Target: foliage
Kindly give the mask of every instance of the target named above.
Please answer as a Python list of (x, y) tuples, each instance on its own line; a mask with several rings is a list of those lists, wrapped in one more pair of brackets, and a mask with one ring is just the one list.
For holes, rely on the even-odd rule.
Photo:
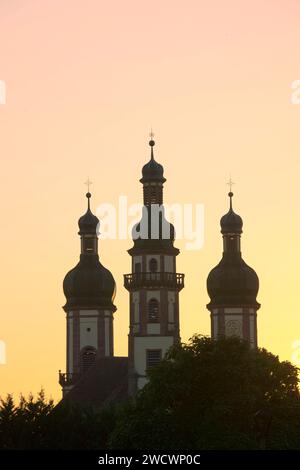
[(35, 400), (32, 394), (26, 399), (22, 394), (18, 405), (16, 405), (11, 394), (4, 400), (0, 399), (0, 449), (23, 448), (31, 449), (35, 447), (37, 443), (42, 441), (47, 418), (53, 410), (54, 406), (53, 400), (46, 401), (45, 394), (42, 389)]
[(150, 381), (138, 395), (136, 401), (124, 410), (111, 437), (110, 443), (113, 448), (183, 449), (238, 449), (275, 447), (281, 448), (300, 447), (299, 421), (300, 415), (300, 403), (298, 385), (298, 369), (288, 362), (280, 362), (278, 357), (263, 349), (251, 349), (247, 343), (235, 338), (215, 340), (195, 335), (188, 344), (180, 344), (170, 350), (166, 358), (156, 367), (149, 371)]
[(235, 338), (214, 340), (201, 336), (194, 336), (189, 343), (174, 346), (160, 364), (149, 371), (149, 383), (131, 400), (120, 407), (100, 409), (75, 405), (63, 400), (55, 407), (52, 400), (46, 400), (43, 390), (34, 398), (31, 394), (27, 399), (22, 395), (17, 405), (11, 395), (0, 401), (0, 449), (153, 449), (158, 450), (187, 449), (300, 449), (300, 401), (298, 385), (298, 369), (286, 361), (281, 362), (278, 357), (263, 349), (251, 349), (247, 343)]
[(105, 448), (109, 436), (114, 426), (114, 419), (115, 411), (111, 409), (97, 410), (90, 407), (82, 407), (68, 403), (60, 403), (55, 408), (52, 400), (47, 401), (42, 390), (35, 400), (31, 394), (27, 399), (22, 395), (19, 404), (15, 404), (12, 396), (8, 395), (5, 400), (1, 400), (0, 411), (0, 449), (90, 449)]

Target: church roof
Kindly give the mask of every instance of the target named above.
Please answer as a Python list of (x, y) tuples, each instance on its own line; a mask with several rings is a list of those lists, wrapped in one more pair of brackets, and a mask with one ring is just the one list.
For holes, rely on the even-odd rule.
[(221, 218), (220, 222), (221, 228), (221, 232), (222, 234), (231, 233), (242, 233), (243, 221), (241, 217), (233, 211), (232, 202), (233, 192), (229, 191), (228, 195), (230, 199), (230, 207), (228, 212)]
[(88, 200), (88, 207), (86, 213), (82, 216), (80, 218), (78, 222), (79, 229), (79, 233), (80, 235), (87, 234), (96, 234), (99, 222), (99, 220), (91, 211), (90, 206), (90, 202), (91, 194), (89, 191), (86, 195), (86, 196)]
[(99, 260), (98, 255), (83, 255), (80, 256), (80, 262), (71, 270), (66, 275), (63, 282), (63, 289), (67, 301), (64, 307), (65, 310), (84, 308), (106, 308), (114, 310), (115, 312), (116, 308), (113, 303), (116, 291), (115, 281), (110, 271), (103, 266)]
[(128, 357), (102, 357), (97, 359), (93, 366), (90, 367), (63, 399), (63, 402), (70, 402), (76, 404), (92, 406), (102, 408), (125, 401), (128, 397)]
[(164, 169), (162, 165), (155, 160), (154, 155), (153, 148), (155, 144), (155, 142), (152, 138), (149, 142), (149, 144), (151, 148), (151, 156), (149, 162), (144, 165), (142, 169), (142, 177), (140, 181), (141, 183), (145, 183), (158, 182), (163, 183), (167, 180), (164, 177)]
[(251, 267), (247, 265), (241, 257), (234, 259), (223, 257), (219, 264), (210, 271), (207, 280), (207, 289), (211, 302), (207, 306), (233, 306), (250, 305), (254, 306), (258, 309), (260, 305), (256, 300), (259, 288), (259, 280), (257, 274)]
[[(79, 219), (79, 234), (82, 240), (82, 248), (79, 263), (66, 274), (63, 283), (63, 289), (67, 301), (64, 307), (65, 312), (72, 309), (99, 308), (107, 308), (114, 311), (117, 310), (113, 303), (116, 291), (115, 281), (110, 271), (103, 266), (99, 260), (98, 249), (98, 244), (93, 240), (97, 241), (98, 235), (99, 219), (90, 211), (90, 202), (91, 194), (89, 191), (86, 195), (88, 202), (87, 212)], [(93, 250), (85, 250), (85, 244), (92, 241)]]
[(250, 305), (258, 309), (260, 306), (256, 299), (259, 288), (259, 279), (254, 269), (247, 265), (243, 259), (240, 249), (240, 237), (242, 232), (243, 222), (241, 217), (233, 211), (232, 202), (233, 193), (230, 191), (228, 195), (230, 199), (230, 207), (228, 213), (222, 217), (220, 222), (223, 239), (229, 241), (224, 244), (224, 249), (222, 258), (218, 265), (213, 268), (210, 272), (207, 279), (207, 290), (211, 300), (207, 307), (210, 308), (218, 306), (235, 306)]

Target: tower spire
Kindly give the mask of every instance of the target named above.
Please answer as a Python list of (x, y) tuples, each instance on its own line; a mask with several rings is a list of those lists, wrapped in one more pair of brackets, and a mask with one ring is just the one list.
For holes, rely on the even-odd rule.
[[(83, 379), (88, 369), (98, 358), (113, 357), (113, 313), (117, 310), (114, 304), (115, 290), (115, 282), (111, 272), (100, 263), (98, 252), (98, 233), (99, 219), (90, 211), (90, 201), (91, 195), (89, 191), (91, 182), (88, 178), (86, 183), (88, 190), (86, 196), (88, 200), (88, 208), (85, 214), (78, 220), (81, 248), (79, 261), (76, 266), (67, 273), (64, 279), (63, 288), (67, 303), (63, 307), (66, 313), (67, 321), (67, 372), (59, 374), (59, 382), (62, 387), (64, 397), (75, 386), (80, 383), (86, 389), (90, 388), (90, 384), (86, 384)], [(85, 400), (85, 394), (80, 400)]]
[(90, 210), (90, 203), (91, 193), (89, 192), (85, 194), (87, 195), (86, 196), (88, 200), (88, 210)]
[(88, 193), (87, 191), (86, 196), (88, 200), (88, 210), (90, 210), (90, 197), (91, 199), (90, 187), (92, 183), (92, 181), (90, 181), (89, 176), (87, 180), (84, 184), (87, 186)]
[(223, 253), (222, 258), (218, 265), (211, 270), (207, 279), (207, 288), (210, 299), (210, 303), (206, 306), (211, 313), (211, 324), (212, 338), (235, 336), (248, 341), (252, 347), (257, 347), (257, 324), (256, 313), (260, 306), (256, 299), (259, 287), (259, 282), (258, 277), (254, 270), (246, 264), (242, 257), (240, 243), (243, 225), (243, 221), (241, 217), (232, 210), (232, 187), (233, 183), (230, 177), (229, 185), (230, 189), (229, 195), (230, 201), (230, 210), (222, 217), (220, 222), (223, 241)]
[(232, 203), (232, 199), (233, 195), (234, 195), (232, 191), (231, 190), (228, 194), (228, 195), (230, 199), (230, 210), (232, 211), (233, 210)]
[(227, 185), (229, 185), (229, 191), (228, 195), (230, 199), (230, 210), (232, 210), (232, 198), (234, 194), (232, 191), (232, 187), (235, 183), (232, 181), (231, 174), (228, 182)]
[(151, 148), (151, 159), (153, 162), (154, 158), (154, 152), (153, 148), (155, 144), (154, 137), (154, 133), (152, 127), (149, 135), (150, 137), (149, 145)]
[(174, 226), (166, 220), (163, 202), (163, 185), (165, 181), (163, 166), (154, 159), (153, 148), (155, 144), (153, 132), (151, 128), (149, 144), (151, 148), (151, 159), (143, 166), (141, 182), (143, 186), (143, 199), (144, 205), (141, 219), (132, 229), (134, 245), (128, 252), (132, 258), (132, 272), (124, 275), (124, 286), (129, 291), (130, 299), (129, 362), (129, 395), (133, 395), (148, 382), (147, 371), (164, 357), (166, 351), (172, 345), (178, 343), (180, 334), (179, 323), (179, 293), (184, 286), (184, 274), (176, 272), (176, 257), (180, 252), (174, 245)]

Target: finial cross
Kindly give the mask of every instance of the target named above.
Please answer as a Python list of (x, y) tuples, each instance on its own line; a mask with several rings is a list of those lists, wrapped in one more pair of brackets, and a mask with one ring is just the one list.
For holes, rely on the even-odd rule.
[(88, 185), (87, 186), (88, 192), (90, 192), (90, 187), (92, 183), (92, 181), (90, 181), (89, 176), (87, 180), (84, 184)]
[(151, 129), (150, 134), (149, 135), (151, 140), (153, 140), (155, 135), (152, 128)]
[(227, 184), (228, 186), (229, 184), (230, 192), (232, 192), (232, 186), (235, 184), (232, 180), (231, 175)]

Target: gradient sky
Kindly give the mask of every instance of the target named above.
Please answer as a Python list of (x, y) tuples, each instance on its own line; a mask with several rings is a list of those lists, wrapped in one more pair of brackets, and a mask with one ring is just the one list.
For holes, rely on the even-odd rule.
[[(258, 300), (262, 305), (258, 315), (259, 344), (286, 359), (292, 359), (292, 342), (300, 338), (299, 276), (300, 254), (300, 215), (299, 206), (300, 142), (299, 138), (300, 106), (291, 104), (291, 83), (300, 77), (299, 30), (300, 4), (297, 0), (264, 1), (218, 0), (109, 1), (93, 0), (1, 0), (0, 5), (0, 79), (6, 82), (7, 102), (0, 106), (1, 208), (1, 289), (0, 338), (7, 344), (7, 365), (0, 365), (0, 395), (36, 392), (43, 386), (48, 394), (59, 399), (58, 369), (65, 370), (65, 315), (61, 307), (65, 301), (62, 289), (63, 276), (77, 263), (79, 254), (78, 219), (86, 209), (84, 180), (92, 178), (93, 208), (104, 202), (117, 203), (119, 195), (126, 195), (131, 203), (140, 202), (142, 195), (139, 179), (142, 166), (149, 158), (148, 133), (152, 125), (156, 136), (156, 157), (166, 168), (165, 202), (203, 203), (205, 207), (205, 244), (200, 252), (185, 251), (184, 242), (179, 241), (178, 271), (186, 273), (186, 286), (181, 295), (181, 334), (184, 341), (196, 332), (206, 334), (210, 332), (206, 278), (209, 271), (220, 259), (222, 250), (219, 220), (228, 207), (226, 182), (231, 172), (235, 185), (234, 207), (244, 220), (242, 249), (245, 261), (257, 271), (261, 284)], [(117, 283), (115, 326), (115, 354), (127, 355), (128, 313), (128, 294), (122, 286), (122, 274), (130, 271), (130, 258), (126, 251), (132, 244), (131, 240), (100, 242), (101, 260), (113, 273)]]

